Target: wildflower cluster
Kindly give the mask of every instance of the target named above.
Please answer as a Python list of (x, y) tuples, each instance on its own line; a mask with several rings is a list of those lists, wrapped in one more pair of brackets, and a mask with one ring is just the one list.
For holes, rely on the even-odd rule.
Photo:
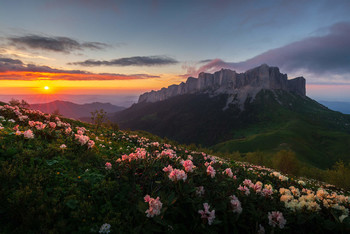
[[(1, 202), (2, 212), (1, 225), (11, 232), (97, 233), (138, 233), (142, 232), (157, 233), (188, 229), (188, 233), (223, 232), (233, 230), (244, 233), (266, 233), (282, 231), (288, 233), (298, 232), (305, 233), (315, 232), (312, 224), (319, 223), (322, 229), (338, 232), (346, 232), (350, 230), (349, 206), (350, 200), (346, 193), (333, 187), (315, 183), (306, 179), (294, 178), (268, 168), (239, 162), (231, 162), (202, 152), (192, 151), (180, 146), (175, 146), (161, 140), (150, 139), (133, 133), (102, 128), (96, 133), (93, 126), (73, 120), (62, 118), (37, 111), (4, 105), (0, 107), (0, 182), (2, 186), (1, 195), (7, 198)], [(14, 221), (21, 217), (20, 228)], [(31, 207), (37, 207), (37, 211)]]
[(201, 215), (201, 219), (203, 219), (203, 220), (208, 222), (208, 223), (210, 226), (213, 222), (215, 218), (215, 210), (210, 211), (209, 208), (210, 210), (210, 205), (207, 204), (209, 203), (205, 203), (203, 204), (204, 210), (200, 210), (197, 212)]
[(158, 196), (156, 199), (152, 198), (148, 195), (146, 195), (143, 200), (149, 204), (149, 209), (146, 210), (147, 217), (151, 217), (151, 218), (160, 214), (162, 206), (163, 205)]

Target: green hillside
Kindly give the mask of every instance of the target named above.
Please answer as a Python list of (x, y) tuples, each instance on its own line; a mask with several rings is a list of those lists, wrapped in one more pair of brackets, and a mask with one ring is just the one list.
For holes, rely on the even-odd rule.
[[(7, 233), (254, 233), (260, 232), (275, 233), (348, 233), (350, 229), (349, 207), (350, 203), (349, 192), (329, 184), (290, 175), (285, 175), (271, 169), (230, 160), (226, 160), (201, 152), (190, 150), (178, 145), (173, 145), (148, 133), (140, 132), (138, 136), (133, 132), (115, 131), (109, 126), (100, 127), (36, 111), (6, 105), (0, 106), (0, 233)], [(334, 171), (338, 177), (342, 171)]]
[(140, 129), (148, 131), (154, 134), (188, 144), (194, 143), (211, 149), (215, 152), (226, 153), (232, 153), (238, 151), (242, 153), (253, 152), (258, 150), (268, 153), (274, 153), (280, 150), (285, 149), (294, 151), (300, 161), (306, 164), (320, 168), (329, 168), (338, 160), (350, 161), (350, 115), (345, 115), (328, 109), (310, 98), (279, 90), (272, 91), (262, 90), (252, 101), (247, 100), (242, 111), (235, 104), (226, 108), (227, 95), (220, 95), (212, 97), (206, 94), (181, 95), (162, 101), (154, 103), (139, 103), (117, 114), (114, 120), (119, 123), (122, 128), (136, 130)]
[(274, 153), (283, 149), (295, 151), (300, 161), (321, 168), (326, 168), (333, 164), (339, 160), (350, 161), (350, 136), (349, 132), (350, 120), (350, 116), (329, 110), (311, 99), (302, 97), (281, 91), (273, 93), (266, 91), (257, 95), (253, 103), (246, 106), (245, 112), (249, 113), (250, 120), (253, 124), (246, 128), (234, 130), (232, 132), (233, 139), (217, 144), (211, 147), (215, 152), (231, 152), (238, 151), (242, 153), (260, 151)]

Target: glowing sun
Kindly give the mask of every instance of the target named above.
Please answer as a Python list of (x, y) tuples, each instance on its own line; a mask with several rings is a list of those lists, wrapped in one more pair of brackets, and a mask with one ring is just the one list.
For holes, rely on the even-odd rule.
[(44, 86), (45, 91), (46, 90), (49, 90), (51, 88), (48, 86)]

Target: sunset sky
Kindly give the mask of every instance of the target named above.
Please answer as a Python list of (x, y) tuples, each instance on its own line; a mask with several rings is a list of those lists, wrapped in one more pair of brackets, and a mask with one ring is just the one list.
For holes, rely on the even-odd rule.
[(214, 1), (204, 0), (192, 1), (188, 0), (164, 1), (64, 0), (0, 0), (0, 95), (38, 94), (107, 95), (137, 95), (146, 91), (155, 90), (185, 81), (188, 76), (197, 76), (200, 71), (213, 72), (222, 68), (228, 68), (241, 72), (267, 62), (268, 66), (279, 66), (282, 73), (287, 73), (289, 78), (304, 76), (307, 81), (307, 95), (314, 99), (350, 101), (350, 0), (340, 1), (290, 1), (232, 1), (226, 0)]

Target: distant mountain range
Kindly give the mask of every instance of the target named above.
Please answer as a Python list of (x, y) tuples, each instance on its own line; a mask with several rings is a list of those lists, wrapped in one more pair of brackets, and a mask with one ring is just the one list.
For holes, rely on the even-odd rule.
[(283, 149), (291, 150), (295, 152), (300, 161), (321, 168), (327, 168), (338, 160), (350, 161), (350, 115), (345, 115), (331, 110), (319, 103), (305, 96), (305, 79), (301, 77), (288, 81), (286, 74), (281, 74), (278, 68), (263, 65), (243, 73), (238, 73), (228, 70), (222, 70), (213, 74), (201, 73), (198, 78), (188, 78), (187, 82), (179, 85), (173, 85), (158, 91), (154, 91), (141, 95), (138, 103), (116, 114), (113, 118), (121, 128), (135, 130), (143, 130), (187, 144), (194, 143), (203, 145), (212, 149), (216, 152), (233, 152), (238, 151), (242, 153), (253, 152), (259, 150), (265, 152), (276, 152)]
[(76, 104), (71, 102), (65, 101), (61, 101), (57, 100), (52, 102), (46, 103), (36, 104), (32, 104), (31, 103), (30, 108), (39, 110), (46, 113), (52, 113), (57, 110), (58, 110), (60, 114), (66, 117), (78, 119), (88, 120), (91, 115), (91, 112), (102, 109), (106, 112), (109, 113), (114, 113), (122, 110), (126, 108), (124, 107), (113, 105), (109, 103), (104, 103), (96, 102), (85, 104)]
[(350, 102), (345, 102), (329, 101), (325, 101), (321, 100), (318, 102), (326, 106), (330, 109), (332, 110), (341, 112), (345, 114), (350, 114)]

